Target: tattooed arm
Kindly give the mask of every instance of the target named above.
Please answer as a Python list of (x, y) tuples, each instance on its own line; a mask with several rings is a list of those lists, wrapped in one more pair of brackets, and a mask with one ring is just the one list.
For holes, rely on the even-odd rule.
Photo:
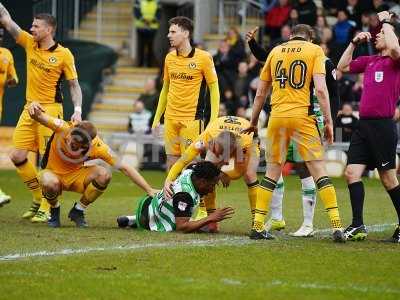
[(74, 113), (71, 117), (71, 121), (75, 122), (79, 122), (82, 121), (81, 115), (82, 111), (82, 92), (79, 84), (78, 79), (74, 79), (68, 81), (70, 89), (71, 98), (75, 108)]
[(0, 22), (4, 27), (11, 35), (14, 39), (17, 39), (21, 31), (21, 29), (12, 19), (8, 11), (3, 5), (0, 1)]

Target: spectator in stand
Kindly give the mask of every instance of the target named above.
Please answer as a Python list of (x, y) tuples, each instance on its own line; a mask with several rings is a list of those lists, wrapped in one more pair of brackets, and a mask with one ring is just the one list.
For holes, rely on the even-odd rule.
[(135, 25), (137, 33), (138, 41), (137, 43), (138, 47), (138, 65), (146, 67), (151, 66), (154, 61), (153, 48), (153, 41), (159, 27), (159, 22), (161, 14), (160, 8), (159, 4), (157, 0), (135, 0), (134, 10), (135, 20)]
[(354, 115), (352, 105), (349, 103), (345, 103), (342, 105), (342, 109), (338, 112), (338, 115), (335, 122), (336, 128), (340, 129), (336, 131), (336, 135), (335, 140), (339, 142), (350, 142), (352, 133), (353, 131), (356, 127), (358, 122), (358, 118)]
[(353, 35), (355, 28), (355, 22), (348, 19), (348, 14), (347, 10), (339, 10), (337, 14), (337, 23), (333, 26), (334, 40), (335, 44), (339, 45), (340, 48), (346, 47)]
[(288, 41), (290, 38), (291, 32), (291, 28), (289, 25), (285, 25), (280, 28), (280, 36), (276, 39), (272, 40), (271, 43), (270, 50), (271, 50), (276, 46), (283, 43)]
[(244, 60), (246, 58), (245, 45), (245, 44), (240, 34), (239, 30), (235, 27), (231, 27), (227, 33), (226, 38), (227, 41), (230, 46), (230, 50), (229, 51), (232, 58), (235, 64), (234, 69), (236, 70), (238, 65), (240, 61)]
[(152, 112), (151, 121), (153, 120), (157, 106), (159, 95), (159, 93), (156, 87), (156, 80), (154, 79), (150, 79), (148, 80), (147, 80), (144, 86), (144, 93), (141, 94), (137, 100), (138, 100), (144, 103), (144, 106), (146, 110)]
[(249, 90), (250, 86), (251, 78), (248, 73), (249, 66), (248, 66), (247, 62), (243, 62), (245, 61), (239, 63), (237, 76), (236, 77), (234, 87), (234, 93), (239, 99), (241, 104), (242, 103), (249, 103)]
[(261, 9), (264, 14), (266, 14), (275, 6), (278, 1), (279, 0), (259, 0), (260, 6), (261, 4)]
[(242, 106), (239, 106), (237, 109), (236, 114), (235, 114), (237, 117), (246, 118), (246, 108)]
[(292, 28), (297, 25), (299, 24), (299, 14), (297, 10), (293, 8), (290, 12), (288, 22), (287, 20), (287, 25), (288, 25)]
[(137, 100), (134, 105), (134, 111), (129, 117), (128, 131), (131, 133), (136, 133), (147, 134), (151, 132), (150, 127), (150, 122), (152, 114), (150, 111), (146, 110), (143, 102), (139, 100)]
[(279, 38), (280, 34), (280, 30), (283, 25), (287, 22), (289, 18), (289, 14), (291, 10), (291, 5), (289, 4), (289, 0), (279, 0), (277, 4), (265, 15), (265, 23), (266, 31), (269, 35), (271, 40)]
[(252, 80), (257, 77), (258, 77), (262, 68), (262, 64), (256, 59), (254, 55), (251, 54), (249, 59), (249, 63), (248, 68), (249, 68), (248, 73), (250, 77)]
[(317, 9), (316, 5), (313, 0), (297, 0), (297, 4), (293, 7), (297, 10), (298, 14), (299, 23), (309, 25), (313, 27), (316, 23), (317, 13)]
[(323, 34), (324, 29), (329, 28), (329, 26), (328, 24), (325, 16), (318, 16), (317, 19), (316, 24), (314, 27), (314, 31), (316, 36), (317, 36), (320, 40)]
[(224, 103), (220, 103), (219, 108), (218, 118), (219, 117), (225, 116), (229, 115), (227, 113), (227, 109)]
[(348, 75), (344, 76), (342, 72), (339, 70), (336, 71), (336, 76), (338, 85), (339, 93), (340, 98), (343, 103), (345, 102), (350, 103), (354, 102), (354, 96), (352, 92), (352, 89), (354, 85), (354, 81), (351, 76)]
[(239, 106), (239, 101), (235, 95), (232, 89), (229, 88), (225, 90), (222, 97), (221, 102), (225, 105), (226, 109), (228, 115), (236, 115), (236, 111)]
[(349, 20), (351, 20), (355, 22), (356, 24), (356, 26), (360, 24), (361, 20), (361, 15), (360, 6), (357, 4), (361, 1), (357, 0), (348, 0), (344, 2), (346, 3), (340, 6), (340, 9), (344, 9), (348, 12), (349, 18)]
[(342, 9), (337, 11), (337, 23), (333, 27), (333, 37), (332, 52), (334, 61), (337, 62), (339, 58), (347, 46), (352, 37), (355, 30), (355, 23), (348, 20), (348, 12)]
[(219, 86), (221, 91), (223, 91), (229, 87), (234, 85), (235, 72), (236, 72), (234, 59), (233, 59), (229, 43), (225, 40), (220, 41), (220, 42), (217, 54), (213, 57), (215, 68), (218, 76)]

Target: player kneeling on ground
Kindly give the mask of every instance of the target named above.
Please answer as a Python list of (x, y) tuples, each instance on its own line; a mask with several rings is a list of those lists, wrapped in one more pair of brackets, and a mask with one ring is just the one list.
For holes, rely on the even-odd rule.
[(80, 201), (73, 206), (68, 215), (71, 221), (75, 222), (77, 227), (88, 227), (85, 219), (84, 212), (88, 205), (95, 201), (106, 189), (112, 177), (111, 172), (105, 168), (100, 166), (84, 166), (84, 162), (93, 159), (101, 159), (120, 170), (149, 195), (153, 195), (154, 191), (141, 175), (133, 168), (126, 164), (118, 161), (111, 150), (97, 135), (97, 131), (93, 124), (87, 121), (83, 121), (75, 123), (69, 123), (62, 120), (54, 118), (46, 114), (40, 104), (33, 102), (28, 108), (31, 118), (54, 131), (47, 145), (46, 151), (42, 161), (42, 171), (40, 175), (40, 183), (42, 187), (43, 195), (47, 200), (51, 207), (51, 217), (47, 224), (51, 227), (60, 227), (60, 206), (58, 201), (58, 197), (63, 191), (72, 191), (82, 194)]
[(216, 185), (220, 178), (220, 170), (212, 162), (203, 161), (195, 164), (184, 171), (172, 184), (173, 196), (169, 198), (165, 198), (163, 190), (153, 197), (147, 196), (141, 199), (138, 206), (135, 216), (122, 216), (117, 219), (119, 227), (125, 227), (142, 228), (153, 231), (165, 232), (172, 231), (180, 231), (186, 233), (196, 232), (201, 228), (211, 223), (218, 222), (231, 217), (234, 212), (233, 208), (229, 207), (218, 209), (204, 218), (196, 220), (191, 219), (196, 215), (199, 206), (201, 197), (214, 191)]

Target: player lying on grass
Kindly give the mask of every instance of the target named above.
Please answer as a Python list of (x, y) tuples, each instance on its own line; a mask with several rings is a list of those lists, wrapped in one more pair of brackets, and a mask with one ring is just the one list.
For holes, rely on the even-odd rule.
[[(230, 181), (242, 177), (247, 185), (248, 189), (248, 195), (252, 216), (254, 212), (258, 183), (256, 171), (259, 163), (259, 152), (258, 139), (253, 139), (253, 135), (240, 134), (240, 131), (249, 126), (249, 121), (240, 117), (230, 116), (225, 116), (217, 119), (209, 124), (207, 128), (186, 150), (178, 161), (174, 164), (169, 172), (164, 185), (164, 191), (167, 197), (172, 196), (171, 184), (187, 165), (188, 165), (199, 156), (203, 155), (207, 161), (211, 161), (220, 168), (224, 165), (227, 165), (232, 158), (234, 161), (234, 166), (230, 169), (223, 168), (223, 172), (221, 172), (221, 180), (224, 186), (228, 186)], [(204, 203), (209, 214), (216, 210), (216, 196), (215, 191), (204, 197)], [(218, 231), (215, 223), (208, 226), (210, 231)]]
[(196, 216), (199, 206), (201, 197), (213, 192), (217, 183), (220, 179), (220, 171), (218, 167), (212, 163), (207, 161), (203, 161), (195, 164), (184, 171), (173, 183), (171, 188), (172, 192), (172, 197), (165, 197), (164, 191), (157, 193), (154, 197), (148, 196), (142, 198), (139, 202), (137, 210), (134, 216), (124, 216), (118, 217), (117, 222), (120, 227), (127, 227), (140, 228), (158, 232), (178, 231), (189, 233), (198, 231), (203, 227), (211, 223), (219, 222), (225, 219), (231, 218), (234, 212), (233, 208), (228, 207), (217, 209), (207, 216), (196, 221), (192, 217)]
[(47, 145), (46, 151), (42, 161), (42, 170), (40, 176), (40, 183), (43, 191), (43, 195), (47, 200), (51, 207), (51, 217), (47, 224), (51, 227), (60, 227), (60, 206), (58, 201), (58, 197), (63, 191), (72, 191), (82, 194), (80, 201), (74, 204), (68, 215), (71, 221), (75, 222), (77, 227), (87, 227), (84, 214), (85, 209), (101, 195), (107, 187), (110, 181), (112, 176), (111, 172), (104, 167), (100, 166), (84, 166), (85, 161), (96, 159), (101, 159), (121, 171), (149, 195), (153, 196), (155, 192), (140, 174), (132, 167), (125, 163), (119, 161), (108, 146), (97, 135), (97, 131), (93, 124), (87, 121), (83, 121), (75, 123), (66, 122), (60, 119), (53, 118), (45, 113), (41, 105), (36, 102), (32, 102), (28, 109), (31, 118), (54, 131)]

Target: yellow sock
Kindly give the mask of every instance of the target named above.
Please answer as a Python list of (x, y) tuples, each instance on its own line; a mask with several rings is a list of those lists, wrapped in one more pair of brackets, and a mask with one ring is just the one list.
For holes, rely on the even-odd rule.
[(207, 213), (208, 215), (216, 210), (216, 195), (215, 191), (212, 192), (203, 197), (203, 199)]
[(86, 188), (80, 201), (84, 206), (87, 206), (96, 200), (99, 196), (103, 194), (106, 188), (106, 186), (100, 186), (97, 182), (93, 180)]
[(326, 176), (325, 176), (318, 179), (316, 183), (320, 197), (324, 205), (330, 219), (331, 225), (333, 229), (341, 229), (342, 225), (339, 214), (335, 190), (330, 179)]
[(40, 211), (49, 212), (50, 208), (50, 204), (49, 203), (45, 197), (42, 197), (41, 203), (39, 209)]
[(256, 181), (250, 184), (248, 184), (248, 196), (251, 214), (252, 216), (252, 220), (254, 220), (255, 212), (257, 197), (257, 192), (259, 188), (259, 182), (257, 179)]
[(31, 193), (33, 194), (33, 202), (38, 205), (40, 205), (42, 200), (42, 193), (38, 178), (38, 173), (36, 169), (33, 164), (26, 159), (22, 162), (18, 164), (15, 165), (17, 170), (17, 172), (20, 177), (26, 185)]
[(259, 232), (263, 231), (266, 217), (269, 208), (273, 193), (277, 183), (273, 180), (269, 178), (264, 177), (258, 189), (257, 194), (256, 206), (253, 227), (253, 229)]

